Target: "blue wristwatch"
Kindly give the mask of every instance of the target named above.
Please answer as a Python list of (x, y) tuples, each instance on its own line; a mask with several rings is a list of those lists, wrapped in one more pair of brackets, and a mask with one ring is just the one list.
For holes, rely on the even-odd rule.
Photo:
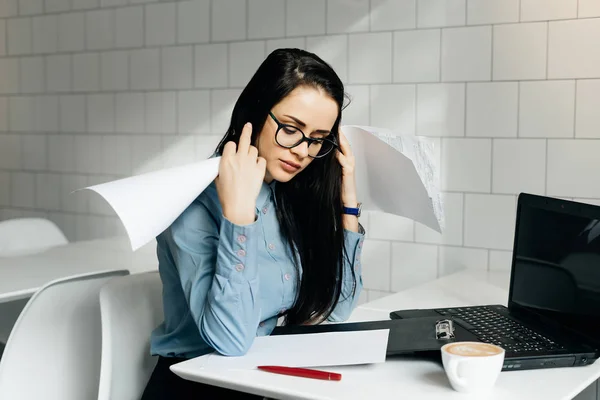
[(358, 207), (357, 208), (347, 207), (344, 206), (343, 209), (343, 213), (345, 214), (354, 215), (358, 217), (360, 217), (362, 208), (362, 203), (358, 203)]

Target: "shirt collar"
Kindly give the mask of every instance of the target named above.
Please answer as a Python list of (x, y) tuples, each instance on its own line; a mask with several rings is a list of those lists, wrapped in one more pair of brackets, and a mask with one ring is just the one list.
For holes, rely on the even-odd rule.
[(270, 201), (271, 196), (275, 188), (276, 182), (274, 179), (271, 183), (267, 184), (267, 183), (263, 181), (256, 203), (256, 208), (260, 210), (266, 203)]

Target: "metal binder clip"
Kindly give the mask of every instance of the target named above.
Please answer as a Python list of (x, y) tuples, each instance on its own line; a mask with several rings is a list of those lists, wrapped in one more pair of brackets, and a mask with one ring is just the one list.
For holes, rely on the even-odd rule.
[(440, 320), (436, 321), (436, 338), (446, 340), (453, 339), (455, 338), (454, 331), (453, 321), (449, 319)]

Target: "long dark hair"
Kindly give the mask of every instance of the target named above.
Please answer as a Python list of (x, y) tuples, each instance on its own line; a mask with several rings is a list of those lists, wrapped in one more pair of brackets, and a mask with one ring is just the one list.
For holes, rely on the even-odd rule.
[[(276, 211), (282, 235), (287, 244), (296, 269), (302, 268), (302, 279), (298, 273), (298, 291), (294, 306), (285, 313), (285, 324), (301, 324), (323, 320), (330, 315), (340, 299), (343, 280), (350, 279), (343, 276), (343, 261), (348, 255), (344, 246), (344, 233), (342, 223), (341, 178), (343, 173), (333, 151), (324, 157), (313, 161), (309, 166), (290, 181), (285, 183), (278, 182), (275, 186)], [(333, 69), (315, 54), (299, 49), (279, 49), (272, 52), (259, 67), (239, 97), (234, 107), (229, 128), (217, 148), (217, 153), (222, 154), (224, 146), (228, 141), (238, 142), (243, 125), (251, 121), (253, 129), (252, 142), (254, 145), (271, 109), (297, 87), (306, 86), (324, 91), (338, 104), (338, 115), (330, 134), (337, 141), (340, 121), (346, 97), (343, 84)], [(356, 279), (352, 271), (352, 282), (356, 288)]]

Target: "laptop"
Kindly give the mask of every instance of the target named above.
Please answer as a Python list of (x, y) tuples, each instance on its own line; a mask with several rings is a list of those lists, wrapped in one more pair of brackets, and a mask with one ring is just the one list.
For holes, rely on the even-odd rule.
[(507, 307), (500, 305), (485, 305), (432, 309), (398, 310), (390, 313), (391, 319), (440, 318), (452, 319), (457, 340), (477, 341), (499, 345), (506, 350), (503, 370), (514, 370), (582, 366), (593, 363), (599, 356), (600, 350), (600, 207), (576, 202), (525, 193), (521, 193), (518, 198), (511, 276)]

